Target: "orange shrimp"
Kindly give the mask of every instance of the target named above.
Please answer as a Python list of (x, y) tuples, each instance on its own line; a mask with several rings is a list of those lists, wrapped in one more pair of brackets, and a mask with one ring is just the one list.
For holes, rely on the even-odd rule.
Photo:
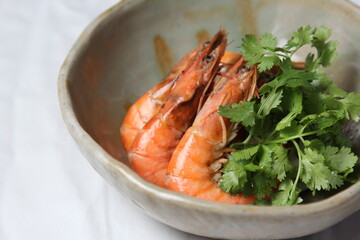
[(120, 128), (120, 134), (125, 150), (128, 152), (137, 134), (143, 127), (159, 110), (163, 104), (166, 98), (169, 94), (172, 87), (177, 80), (179, 75), (189, 66), (202, 51), (206, 44), (205, 45), (200, 46), (186, 55), (186, 56), (181, 59), (180, 62), (173, 67), (167, 77), (166, 77), (159, 83), (147, 92), (132, 105), (129, 109), (124, 119)]
[[(170, 92), (172, 87), (178, 78), (182, 71), (184, 71), (204, 49), (207, 43), (205, 43), (189, 53), (179, 61), (180, 62), (173, 67), (167, 77), (166, 77), (140, 98), (130, 107), (124, 119), (120, 128), (120, 134), (125, 150), (128, 152), (138, 132), (160, 109)], [(225, 69), (229, 67), (229, 64), (232, 64), (242, 56), (234, 52), (225, 52), (224, 56), (220, 59), (222, 63), (226, 64)]]
[(256, 91), (257, 74), (256, 67), (242, 67), (243, 63), (243, 57), (227, 73), (228, 77), (223, 77), (217, 81), (212, 92), (196, 117), (193, 124), (186, 132), (177, 146), (173, 154), (168, 167), (168, 175), (166, 181), (168, 189), (192, 196), (204, 199), (226, 203), (237, 204), (248, 204), (254, 202), (254, 197), (250, 196), (246, 198), (240, 194), (233, 196), (224, 192), (218, 187), (217, 182), (221, 176), (219, 170), (226, 159), (223, 158), (226, 144), (231, 140), (231, 133), (234, 129), (234, 124), (227, 119), (218, 114), (218, 107), (221, 105), (228, 105), (251, 99)]
[(135, 171), (146, 180), (159, 186), (165, 187), (165, 176), (167, 172), (168, 163), (174, 150), (185, 131), (191, 125), (196, 113), (201, 98), (217, 72), (220, 60), (225, 51), (227, 40), (225, 32), (220, 30), (207, 45), (204, 50), (189, 67), (180, 76), (174, 85), (164, 104), (156, 115), (149, 120), (139, 132), (134, 141), (128, 154), (129, 160), (132, 167)]

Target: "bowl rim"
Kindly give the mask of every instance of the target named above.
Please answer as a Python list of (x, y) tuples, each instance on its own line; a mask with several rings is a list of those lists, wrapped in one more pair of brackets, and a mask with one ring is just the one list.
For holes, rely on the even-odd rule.
[[(129, 183), (137, 190), (157, 199), (162, 200), (169, 201), (174, 204), (203, 210), (221, 214), (234, 215), (241, 215), (267, 217), (284, 215), (285, 216), (294, 215), (301, 216), (310, 213), (318, 213), (331, 210), (333, 208), (341, 206), (350, 206), (354, 200), (358, 201), (354, 196), (360, 197), (360, 180), (347, 188), (336, 194), (323, 200), (304, 204), (288, 206), (266, 206), (244, 205), (235, 205), (216, 202), (201, 199), (193, 197), (161, 188), (146, 181), (139, 176), (128, 166), (114, 158), (101, 147), (83, 128), (77, 119), (72, 103), (68, 85), (71, 79), (69, 75), (70, 71), (76, 62), (79, 55), (83, 52), (91, 38), (93, 32), (107, 19), (121, 8), (126, 7), (125, 11), (147, 0), (122, 0), (99, 15), (89, 24), (74, 43), (60, 69), (58, 80), (58, 96), (62, 117), (69, 132), (75, 141), (79, 143), (84, 151), (93, 154), (96, 158), (105, 168), (118, 174)], [(360, 7), (348, 0), (343, 2), (352, 5), (360, 14)], [(360, 209), (360, 203), (355, 210)]]

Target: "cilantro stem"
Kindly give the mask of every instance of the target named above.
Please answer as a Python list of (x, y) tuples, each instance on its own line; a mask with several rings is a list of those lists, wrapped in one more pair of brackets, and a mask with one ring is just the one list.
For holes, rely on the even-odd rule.
[(290, 60), (293, 56), (304, 44), (303, 43), (301, 44), (294, 49), (296, 50), (291, 51), (290, 58)]
[(294, 182), (293, 186), (290, 193), (290, 197), (291, 201), (293, 199), (293, 195), (296, 189), (297, 184), (300, 177), (302, 162), (302, 153), (300, 148), (298, 144), (297, 144), (295, 140), (292, 140), (292, 142), (294, 145), (297, 151), (298, 156), (299, 160), (298, 170), (297, 173), (296, 178)]
[(277, 132), (276, 128), (266, 137), (265, 142), (266, 142)]
[(248, 136), (243, 142), (243, 144), (248, 144), (248, 143), (251, 139), (253, 135), (254, 131), (254, 128), (251, 128), (251, 129)]
[(286, 54), (276, 53), (276, 55), (286, 58), (289, 58), (289, 56), (285, 55)]
[(275, 140), (267, 142), (267, 144), (274, 144), (283, 143), (294, 140), (298, 138), (300, 138), (311, 135), (315, 134), (321, 131), (322, 130), (315, 130), (317, 131), (313, 131), (297, 135), (295, 135), (291, 137), (280, 139)]
[(288, 50), (280, 47), (276, 47), (275, 49), (276, 53), (278, 51), (286, 53), (290, 53), (292, 52)]

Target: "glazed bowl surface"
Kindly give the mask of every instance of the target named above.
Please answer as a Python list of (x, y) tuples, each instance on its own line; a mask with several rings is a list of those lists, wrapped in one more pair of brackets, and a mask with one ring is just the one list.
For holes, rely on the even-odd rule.
[[(360, 43), (360, 8), (348, 1), (326, 0), (299, 0), (295, 1), (275, 0), (229, 0), (225, 1), (211, 0), (169, 0), (129, 0), (122, 1), (99, 16), (87, 27), (71, 49), (61, 69), (58, 82), (59, 99), (63, 118), (69, 131), (81, 151), (95, 169), (122, 194), (127, 197), (148, 215), (166, 224), (183, 231), (203, 236), (225, 239), (278, 239), (302, 236), (322, 230), (338, 222), (360, 209), (360, 181), (333, 195), (321, 200), (313, 199), (308, 203), (295, 206), (277, 207), (249, 206), (238, 206), (202, 200), (160, 188), (145, 181), (130, 169), (119, 135), (119, 127), (126, 111), (133, 102), (159, 81), (179, 59), (199, 44), (207, 40), (222, 27), (229, 32), (228, 38), (234, 41), (228, 48), (236, 52), (242, 36), (247, 33), (261, 34), (265, 32), (270, 32), (279, 37), (280, 41), (289, 38), (291, 32), (304, 25), (319, 26), (324, 25), (333, 29), (333, 39), (339, 41), (339, 55), (329, 72), (334, 81), (346, 90), (360, 92)], [(359, 145), (359, 130), (353, 128), (355, 145)]]

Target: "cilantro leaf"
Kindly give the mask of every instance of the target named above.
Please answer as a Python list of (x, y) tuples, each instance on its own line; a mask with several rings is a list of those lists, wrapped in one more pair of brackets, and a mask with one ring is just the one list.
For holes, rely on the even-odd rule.
[(349, 148), (351, 148), (353, 144), (352, 143), (350, 139), (342, 133), (340, 132), (338, 132), (334, 135), (336, 135), (334, 140), (336, 146), (343, 146)]
[(344, 172), (351, 168), (353, 168), (357, 161), (358, 161), (358, 157), (353, 154), (355, 153), (352, 153), (350, 148), (344, 147), (340, 149), (336, 147), (328, 146), (326, 146), (323, 152), (325, 157), (325, 161), (331, 170), (339, 172)]
[(309, 148), (305, 148), (302, 157), (302, 167), (303, 169), (301, 177), (302, 180), (314, 194), (315, 190), (328, 189), (329, 185), (328, 177), (331, 173), (329, 168), (324, 164), (325, 160), (324, 156), (316, 150)]
[(293, 169), (293, 168), (288, 158), (288, 149), (284, 148), (282, 145), (274, 145), (272, 146), (273, 154), (273, 159), (272, 164), (270, 168), (266, 170), (266, 173), (271, 176), (278, 179), (279, 181), (283, 181), (285, 178), (287, 174), (285, 174)]
[(232, 194), (238, 194), (242, 189), (246, 183), (247, 181), (247, 172), (245, 168), (246, 162), (236, 161), (232, 159), (229, 159), (228, 163), (226, 164), (222, 170), (223, 174), (221, 179), (219, 183), (219, 186), (223, 191), (228, 192)]
[(272, 90), (276, 90), (281, 87), (284, 86), (295, 88), (300, 87), (298, 86), (310, 87), (310, 81), (316, 79), (316, 74), (312, 72), (309, 72), (301, 70), (293, 69), (292, 67), (291, 60), (289, 59), (284, 59), (280, 64), (281, 70), (282, 68), (282, 73), (280, 74), (273, 80), (269, 83), (263, 86), (262, 87), (259, 92), (262, 95)]
[(238, 160), (244, 160), (249, 159), (257, 153), (259, 149), (259, 145), (255, 145), (257, 146), (250, 147), (245, 149), (232, 152), (231, 155), (232, 158)]
[(264, 50), (254, 34), (248, 34), (244, 36), (242, 40), (242, 44), (240, 48), (241, 51), (245, 57), (245, 60), (247, 60), (249, 65), (255, 64), (261, 61), (262, 55), (264, 54)]
[(348, 118), (349, 118), (355, 122), (358, 122), (360, 119), (360, 95), (359, 95), (355, 93), (349, 93), (345, 98), (340, 100), (341, 103), (343, 104), (347, 111), (349, 116)]
[(290, 126), (280, 130), (279, 133), (280, 138), (287, 139), (285, 138), (290, 138), (294, 136), (298, 136), (303, 132), (304, 128), (304, 126), (300, 124), (300, 125), (298, 124), (294, 121), (292, 121)]
[(268, 178), (264, 176), (264, 175), (260, 173), (256, 173), (254, 177), (253, 178), (253, 182), (255, 186), (255, 190), (256, 194), (255, 194), (257, 199), (261, 199), (265, 197), (265, 196), (269, 196), (272, 192), (272, 188), (276, 186), (276, 183), (274, 179)]
[(251, 65), (259, 63), (258, 68), (260, 72), (271, 69), (272, 67), (280, 62), (280, 59), (274, 51), (276, 47), (277, 43), (277, 39), (273, 35), (269, 33), (264, 33), (261, 38), (259, 42), (256, 37), (256, 36), (252, 34), (248, 34), (243, 37), (242, 42), (240, 49), (248, 63), (246, 64)]
[(330, 175), (328, 175), (327, 179), (329, 182), (329, 188), (325, 190), (330, 190), (330, 188), (332, 189), (336, 189), (344, 184), (344, 182), (343, 177), (338, 174), (334, 171), (331, 171)]
[(262, 86), (259, 90), (260, 95), (264, 96), (267, 93), (271, 92), (271, 91), (276, 89), (278, 87), (279, 83), (279, 80), (280, 79), (276, 78), (274, 79), (270, 82)]
[(220, 115), (230, 119), (231, 122), (238, 122), (245, 126), (249, 127), (254, 126), (256, 114), (254, 110), (254, 102), (245, 101), (241, 103), (243, 104), (238, 104), (234, 103), (231, 107), (229, 106), (219, 106), (219, 113)]
[(273, 35), (270, 33), (264, 33), (261, 38), (260, 41), (261, 44), (263, 48), (266, 48), (271, 50), (274, 51), (277, 46), (277, 38)]
[(258, 171), (260, 168), (259, 166), (252, 163), (249, 163), (244, 166), (244, 167), (247, 171), (254, 172)]
[(344, 112), (342, 111), (334, 110), (330, 110), (320, 113), (317, 117), (315, 123), (318, 129), (324, 129), (328, 127), (332, 126), (344, 117)]
[(259, 152), (258, 150), (259, 165), (260, 169), (264, 169), (266, 172), (266, 169), (270, 168), (272, 164), (272, 155), (273, 151), (269, 146), (265, 145), (260, 145)]
[(318, 52), (318, 63), (325, 67), (327, 67), (331, 65), (331, 64), (338, 55), (336, 48), (338, 46), (338, 42), (334, 41), (330, 41), (326, 43), (325, 43), (321, 41), (317, 41), (312, 44), (317, 48)]
[(312, 91), (322, 92), (330, 90), (329, 89), (330, 85), (334, 84), (330, 79), (329, 77), (323, 69), (322, 69), (317, 68), (313, 70), (315, 77), (314, 75), (314, 79), (311, 83), (311, 84), (313, 87)]
[(301, 113), (302, 109), (302, 92), (299, 90), (293, 90), (295, 91), (291, 91), (291, 93), (287, 95), (286, 104), (287, 110), (289, 110), (289, 113), (276, 125), (275, 129), (278, 131), (290, 126), (292, 121), (294, 120), (297, 115)]
[(246, 57), (246, 59), (250, 59), (252, 58), (258, 60), (256, 59), (260, 59), (261, 55), (263, 52), (262, 47), (260, 43), (254, 34), (246, 34), (242, 39), (242, 45), (240, 46), (240, 50)]
[(324, 151), (325, 147), (324, 143), (320, 140), (318, 139), (314, 139), (310, 141), (306, 140), (304, 143), (305, 146), (310, 148), (312, 149), (316, 149), (317, 151), (322, 152)]
[(263, 72), (270, 69), (275, 65), (279, 63), (280, 60), (279, 59), (277, 56), (271, 55), (273, 56), (263, 56), (261, 59), (259, 64), (258, 65), (258, 70), (261, 72)]
[(307, 44), (311, 43), (311, 40), (312, 42), (314, 35), (313, 37), (314, 30), (309, 26), (305, 26), (307, 27), (300, 27), (297, 31), (293, 33), (291, 39), (287, 42), (286, 47), (288, 49), (295, 48), (299, 48)]
[(332, 126), (339, 121), (344, 117), (344, 112), (340, 110), (331, 110), (327, 111), (324, 111), (319, 114), (312, 114), (308, 115), (301, 119), (300, 123), (302, 123), (306, 125), (313, 124), (319, 129), (324, 129), (328, 127)]
[(314, 34), (314, 38), (315, 38), (319, 41), (324, 41), (329, 40), (327, 39), (331, 36), (332, 30), (324, 26), (319, 26), (321, 27), (316, 28)]
[[(323, 101), (323, 100), (326, 96), (326, 95), (320, 92), (313, 92), (304, 96), (303, 103), (303, 108), (306, 112), (306, 114), (318, 114), (324, 111), (326, 111), (326, 107)], [(305, 115), (304, 118), (306, 117)]]
[(247, 174), (246, 170), (243, 168), (239, 168), (239, 169), (227, 172), (224, 173), (220, 182), (219, 181), (219, 186), (224, 192), (228, 192), (232, 194), (237, 194), (241, 192), (243, 186), (246, 182), (247, 178), (246, 179)]
[(311, 83), (306, 79), (302, 78), (293, 78), (288, 80), (286, 86), (292, 88), (296, 88), (301, 87), (310, 88)]
[(269, 114), (271, 110), (277, 107), (278, 107), (281, 102), (283, 90), (282, 89), (277, 92), (272, 91), (268, 96), (261, 98), (260, 106), (258, 112), (258, 114), (259, 118), (263, 118)]
[(294, 183), (290, 180), (286, 180), (279, 185), (279, 191), (275, 194), (272, 197), (272, 205), (280, 206), (291, 205), (296, 204), (302, 202), (302, 200), (299, 196), (299, 194), (301, 191), (300, 189), (296, 188), (293, 195), (291, 197), (291, 192), (294, 187)]

